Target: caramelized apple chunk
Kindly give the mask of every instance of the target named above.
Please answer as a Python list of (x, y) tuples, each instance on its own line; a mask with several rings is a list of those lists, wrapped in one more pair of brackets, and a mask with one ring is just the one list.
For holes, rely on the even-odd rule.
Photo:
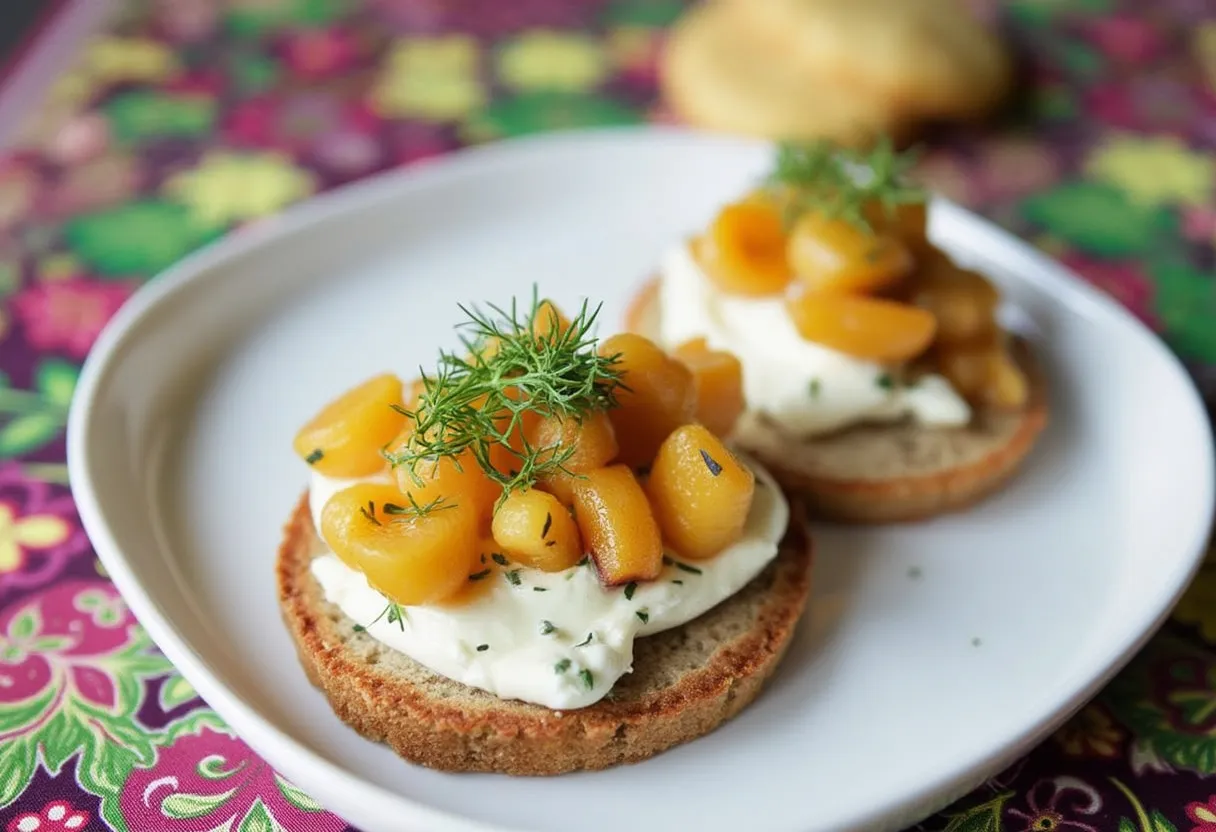
[(938, 370), (951, 384), (957, 392), (973, 404), (1001, 409), (1015, 410), (1024, 407), (1029, 397), (1030, 385), (1024, 372), (1010, 353), (1003, 337), (997, 332), (977, 342), (936, 346), (933, 353)]
[(796, 223), (789, 237), (787, 257), (796, 277), (806, 288), (815, 292), (825, 292), (865, 294), (889, 288), (897, 284), (911, 272), (913, 261), (908, 248), (895, 236), (885, 233), (874, 233), (842, 219), (828, 218), (817, 212), (807, 212)]
[(864, 214), (871, 227), (882, 233), (894, 236), (899, 239), (917, 260), (930, 251), (931, 247), (927, 234), (927, 205), (922, 202), (908, 202), (888, 206), (878, 202), (872, 202), (865, 206)]
[(492, 529), (494, 539), (506, 555), (524, 565), (548, 572), (560, 571), (576, 564), (584, 553), (578, 528), (567, 507), (551, 494), (540, 490), (531, 489), (510, 493), (494, 513)]
[(930, 312), (937, 321), (937, 340), (941, 343), (961, 343), (975, 341), (989, 335), (997, 329), (996, 311), (999, 300), (998, 292), (990, 282), (976, 272), (958, 267), (944, 254), (936, 252), (922, 261), (912, 282), (911, 299), (915, 305)]
[(738, 358), (730, 352), (710, 349), (704, 338), (696, 338), (678, 346), (673, 352), (673, 356), (689, 367), (693, 374), (696, 399), (695, 418), (718, 436), (728, 437), (745, 408), (743, 385), (742, 366)]
[(406, 605), (428, 604), (445, 599), (461, 589), (478, 558), (477, 517), (471, 507), (456, 504), (422, 514), (412, 512), (404, 495), (393, 485), (364, 483), (339, 491), (324, 506), (321, 517), (321, 536), (341, 561), (365, 575), (370, 585), (396, 603)]
[[(467, 450), (457, 456), (423, 457), (411, 463), (398, 464), (393, 469), (398, 488), (408, 501), (412, 500), (419, 505), (426, 506), (440, 498), (445, 504), (464, 503), (480, 518), (488, 518), (490, 509), (501, 493), (501, 486), (488, 477), (471, 452)], [(411, 423), (386, 449), (385, 453), (390, 457), (408, 452), (413, 449), (414, 431)]]
[(611, 586), (654, 579), (661, 573), (663, 552), (660, 532), (645, 493), (631, 470), (623, 464), (588, 471), (575, 485), (575, 516), (582, 539), (595, 564), (602, 584)]
[(753, 472), (739, 461), (706, 426), (693, 424), (679, 428), (670, 435), (660, 448), (645, 487), (665, 543), (681, 557), (697, 560), (712, 557), (740, 539), (751, 506), (755, 482)]
[(862, 359), (892, 363), (908, 361), (921, 353), (932, 343), (936, 329), (936, 322), (931, 312), (889, 300), (859, 296), (826, 294), (805, 291), (792, 291), (786, 299), (787, 311), (800, 334), (805, 339)]
[(557, 497), (563, 504), (572, 505), (575, 483), (581, 473), (605, 466), (617, 456), (618, 448), (612, 423), (604, 411), (595, 411), (580, 418), (549, 415), (539, 420), (529, 440), (534, 448), (540, 452), (539, 461), (544, 463), (570, 452), (561, 462), (561, 470), (549, 470), (538, 477), (538, 486)]
[(696, 259), (711, 281), (725, 293), (748, 296), (761, 296), (779, 293), (789, 283), (791, 272), (786, 253), (786, 234), (779, 211), (772, 203), (752, 198), (726, 206), (719, 213), (706, 233), (693, 245)]
[(330, 477), (358, 477), (367, 476), (382, 470), (386, 464), (380, 450), (397, 435), (405, 421), (405, 416), (393, 408), (402, 406), (402, 383), (395, 375), (385, 374), (375, 377), (352, 389), (328, 404), (295, 435), (293, 449), (320, 474)]
[(621, 382), (624, 386), (616, 391), (617, 407), (608, 411), (619, 447), (619, 461), (635, 467), (649, 463), (662, 442), (675, 428), (692, 421), (695, 417), (696, 397), (692, 372), (681, 362), (670, 356), (648, 339), (637, 334), (618, 334), (604, 341), (599, 350), (601, 355), (618, 357), (615, 367), (621, 372)]

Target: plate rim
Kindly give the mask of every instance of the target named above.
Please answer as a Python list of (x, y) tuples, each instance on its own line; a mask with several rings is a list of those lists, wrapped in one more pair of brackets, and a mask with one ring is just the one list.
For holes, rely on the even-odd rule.
[[(418, 187), (505, 164), (553, 145), (602, 141), (649, 143), (663, 141), (713, 143), (741, 148), (772, 146), (769, 142), (667, 126), (634, 126), (556, 131), (464, 148), (422, 164), (400, 167), (319, 194), (266, 219), (228, 233), (189, 254), (142, 285), (104, 327), (85, 360), (70, 407), (66, 435), (70, 487), (86, 534), (128, 607), (161, 650), (238, 736), (264, 759), (272, 751), (276, 767), (296, 779), (292, 772), (308, 772), (308, 779), (324, 777), (337, 789), (378, 813), (391, 814), (401, 824), (459, 832), (519, 832), (517, 828), (474, 820), (427, 804), (367, 780), (323, 756), (272, 723), (233, 692), (187, 642), (135, 573), (111, 532), (92, 474), (86, 440), (93, 410), (117, 355), (142, 323), (181, 291), (206, 280), (223, 264), (248, 253), (273, 246), (292, 234), (318, 227), (347, 212)], [(1093, 698), (1147, 643), (1167, 619), (1201, 565), (1216, 512), (1216, 452), (1211, 421), (1194, 381), (1177, 355), (1127, 309), (1021, 239), (987, 219), (935, 194), (934, 211), (950, 214), (1033, 269), (1017, 268), (1015, 280), (1047, 290), (1055, 300), (1068, 295), (1072, 303), (1118, 320), (1145, 343), (1183, 383), (1190, 409), (1201, 417), (1204, 466), (1202, 504), (1209, 507), (1198, 521), (1199, 535), (1188, 544), (1189, 560), (1178, 572), (1156, 614), (1101, 662), (1102, 670), (1024, 731), (1019, 740), (996, 748), (963, 771), (951, 770), (896, 802), (872, 807), (860, 821), (868, 828), (932, 803), (935, 809), (966, 792), (978, 782), (971, 774), (1001, 769), (1028, 752)]]

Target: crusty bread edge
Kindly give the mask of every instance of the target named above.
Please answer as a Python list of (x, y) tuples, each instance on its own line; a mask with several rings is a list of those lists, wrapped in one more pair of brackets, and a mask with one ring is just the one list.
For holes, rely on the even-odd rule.
[[(1010, 481), (1032, 449), (1048, 422), (1048, 405), (1045, 380), (1037, 363), (1026, 349), (1021, 349), (1018, 358), (1031, 379), (1031, 396), (1017, 428), (1009, 440), (975, 462), (931, 474), (890, 479), (834, 479), (811, 475), (783, 464), (781, 459), (769, 454), (756, 454), (783, 486), (804, 499), (809, 510), (818, 519), (851, 524), (875, 524), (916, 521), (967, 508), (1000, 490)], [(658, 298), (658, 281), (654, 277), (645, 283), (626, 308), (625, 329), (640, 332), (646, 328), (644, 324)]]
[(540, 706), (524, 706), (511, 712), (493, 708), (470, 709), (426, 696), (424, 692), (374, 666), (354, 660), (345, 648), (339, 628), (345, 617), (328, 610), (310, 568), (315, 537), (306, 493), (287, 523), (276, 566), (279, 606), (309, 680), (325, 694), (338, 718), (369, 739), (385, 743), (404, 759), (440, 770), (494, 772), (515, 775), (552, 775), (578, 770), (593, 770), (638, 761), (711, 732), (754, 700), (783, 657), (795, 633), (809, 593), (810, 543), (800, 509), (791, 513), (791, 528), (772, 567), (778, 573), (754, 625), (743, 635), (719, 646), (703, 668), (684, 675), (678, 683), (635, 701), (604, 700), (585, 708), (559, 712)]

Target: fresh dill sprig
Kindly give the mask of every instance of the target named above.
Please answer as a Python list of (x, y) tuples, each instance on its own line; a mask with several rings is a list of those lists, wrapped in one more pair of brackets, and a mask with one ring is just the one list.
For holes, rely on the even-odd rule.
[(783, 143), (778, 146), (772, 169), (764, 185), (778, 200), (786, 223), (791, 224), (805, 212), (814, 211), (834, 219), (840, 219), (868, 232), (873, 230), (866, 212), (868, 206), (876, 204), (890, 216), (898, 205), (926, 201), (925, 191), (908, 179), (908, 172), (916, 160), (913, 152), (899, 153), (885, 136), (866, 151), (842, 149), (824, 140), (802, 143)]
[[(567, 328), (551, 326), (544, 335), (537, 334), (533, 324), (539, 314), (553, 314), (553, 306), (540, 300), (534, 287), (531, 307), (523, 314), (514, 299), (508, 309), (488, 304), (487, 311), (474, 306), (460, 306), (467, 319), (461, 325), (461, 343), (470, 354), (442, 351), (434, 375), (423, 374), (423, 389), (414, 410), (401, 409), (415, 424), (413, 439), (404, 449), (383, 452), (393, 467), (404, 465), (420, 487), (424, 483), (417, 471), (418, 464), (449, 458), (459, 467), (461, 455), (469, 454), (492, 480), (501, 485), (504, 495), (533, 484), (542, 474), (560, 471), (575, 449), (534, 448), (520, 430), (525, 412), (532, 411), (574, 419), (616, 406), (615, 391), (621, 385), (616, 356), (599, 356), (593, 331), (600, 309), (584, 303)], [(512, 458), (506, 472), (492, 464), (491, 454), (497, 444)]]
[(396, 623), (401, 630), (404, 631), (404, 624), (407, 617), (405, 612), (400, 605), (395, 602), (386, 599), (387, 603), (385, 607), (378, 616), (366, 625), (360, 625), (356, 624), (354, 628), (356, 632), (362, 632), (368, 629), (382, 619), (387, 617), (388, 624)]
[(383, 514), (398, 519), (406, 519), (418, 517), (424, 517), (435, 511), (443, 510), (456, 507), (454, 503), (446, 503), (444, 497), (440, 496), (425, 504), (419, 504), (412, 494), (406, 494), (409, 506), (404, 506), (387, 502), (383, 504), (382, 509)]

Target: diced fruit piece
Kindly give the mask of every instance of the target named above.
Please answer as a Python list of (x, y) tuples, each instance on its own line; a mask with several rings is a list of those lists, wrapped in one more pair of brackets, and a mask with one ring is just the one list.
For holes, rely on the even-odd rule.
[(650, 340), (639, 335), (626, 333), (610, 337), (600, 345), (600, 355), (619, 357), (615, 368), (622, 372), (621, 381), (625, 388), (617, 388), (616, 395), (618, 406), (608, 411), (619, 448), (619, 461), (634, 467), (649, 463), (661, 443), (675, 428), (692, 421), (695, 417), (696, 397), (692, 372), (684, 364), (668, 355)]
[(994, 408), (1015, 410), (1024, 407), (1029, 397), (1029, 380), (1013, 358), (1004, 350), (995, 357), (991, 366), (989, 382), (985, 392), (985, 402)]
[(980, 339), (994, 331), (997, 326), (995, 318), (999, 295), (994, 286), (978, 273), (958, 267), (943, 254), (938, 253), (927, 257), (922, 263), (913, 280), (910, 294), (913, 304), (932, 313), (937, 321), (937, 339), (944, 343), (960, 343)]
[[(407, 463), (397, 465), (393, 468), (398, 488), (407, 497), (423, 507), (441, 498), (444, 505), (465, 503), (480, 518), (488, 518), (490, 509), (501, 493), (501, 487), (487, 476), (471, 452), (467, 450), (455, 457), (420, 458), (411, 465)], [(413, 426), (408, 426), (385, 450), (390, 455), (404, 453), (410, 449), (414, 439)]]
[(484, 534), (479, 537), (476, 550), (478, 554), (469, 570), (468, 578), (462, 587), (438, 603), (444, 606), (455, 608), (471, 603), (486, 593), (494, 584), (500, 570), (499, 565), (491, 556), (501, 551), (491, 535)]
[(797, 221), (789, 237), (787, 258), (798, 280), (811, 291), (824, 292), (866, 294), (894, 286), (910, 273), (913, 263), (909, 250), (898, 238), (886, 233), (875, 233), (858, 227), (845, 220), (829, 218), (815, 212), (808, 212)]
[(623, 464), (592, 470), (575, 483), (575, 515), (585, 548), (590, 552), (602, 583), (609, 586), (655, 579), (661, 571), (663, 551), (660, 532), (645, 493), (631, 470)]
[(673, 351), (673, 355), (693, 372), (696, 400), (695, 418), (718, 436), (728, 436), (745, 408), (743, 385), (742, 366), (738, 358), (730, 352), (710, 349), (704, 338), (697, 338), (682, 344)]
[(751, 506), (754, 489), (754, 473), (744, 465), (704, 425), (688, 425), (675, 430), (662, 445), (655, 459), (645, 488), (665, 542), (680, 556), (690, 559), (704, 559), (716, 555), (740, 539)]
[(915, 357), (925, 350), (933, 340), (936, 324), (933, 315), (925, 310), (888, 300), (859, 296), (824, 294), (805, 291), (792, 291), (787, 298), (787, 310), (802, 338), (858, 358), (882, 362), (902, 362)]
[(759, 296), (779, 293), (790, 281), (791, 271), (786, 255), (786, 233), (778, 210), (770, 203), (752, 199), (728, 205), (721, 210), (704, 236), (700, 237), (694, 248), (694, 254), (707, 275), (723, 292), (740, 295)]
[(574, 565), (584, 555), (578, 528), (567, 507), (551, 494), (538, 490), (530, 489), (525, 491), (516, 491), (507, 496), (494, 514), (492, 529), (494, 539), (508, 557), (524, 565), (550, 572), (559, 571)]
[(433, 603), (451, 596), (463, 587), (478, 557), (477, 517), (470, 507), (457, 505), (420, 515), (409, 513), (405, 497), (392, 485), (363, 483), (338, 492), (323, 507), (321, 519), (321, 536), (342, 561), (365, 575), (370, 585), (396, 603), (410, 605)]
[(375, 377), (352, 389), (327, 405), (295, 435), (293, 446), (295, 451), (319, 473), (329, 477), (362, 477), (381, 471), (386, 464), (380, 450), (398, 434), (405, 422), (405, 417), (392, 407), (402, 405), (402, 383), (395, 375), (384, 374)]
[(942, 345), (934, 349), (937, 367), (958, 393), (974, 404), (985, 405), (1001, 409), (1018, 409), (1024, 406), (1029, 396), (1029, 382), (1024, 373), (1009, 353), (1001, 337), (991, 336), (979, 342), (957, 345)]
[(550, 415), (542, 418), (535, 427), (529, 441), (537, 450), (555, 449), (550, 453), (540, 454), (539, 461), (544, 462), (553, 458), (554, 454), (560, 455), (565, 449), (573, 448), (572, 453), (560, 463), (563, 469), (543, 474), (538, 479), (538, 486), (568, 505), (573, 503), (575, 483), (582, 472), (605, 466), (617, 456), (618, 447), (611, 421), (605, 412), (597, 411), (583, 415), (582, 419)]
[(532, 333), (541, 338), (550, 338), (556, 330), (556, 336), (561, 336), (568, 330), (571, 324), (569, 320), (552, 301), (546, 299), (539, 303), (531, 322)]
[(922, 202), (903, 203), (887, 207), (877, 202), (872, 202), (866, 206), (864, 214), (867, 220), (878, 231), (895, 236), (907, 247), (914, 257), (918, 258), (930, 251), (931, 245), (927, 236), (927, 205)]

